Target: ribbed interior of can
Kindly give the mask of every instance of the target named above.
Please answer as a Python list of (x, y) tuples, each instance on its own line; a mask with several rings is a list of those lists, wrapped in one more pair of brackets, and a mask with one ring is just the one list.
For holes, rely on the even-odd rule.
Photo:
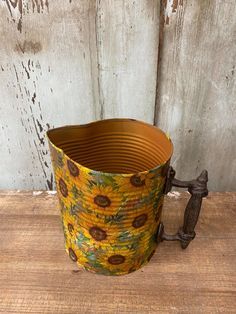
[(111, 173), (135, 173), (151, 169), (163, 163), (169, 159), (172, 153), (172, 145), (170, 141), (163, 132), (159, 129), (150, 125), (137, 121), (125, 119), (116, 119), (112, 120), (105, 120), (78, 127), (75, 126), (55, 129), (48, 135), (53, 144), (62, 149), (67, 156), (81, 165), (94, 170)]

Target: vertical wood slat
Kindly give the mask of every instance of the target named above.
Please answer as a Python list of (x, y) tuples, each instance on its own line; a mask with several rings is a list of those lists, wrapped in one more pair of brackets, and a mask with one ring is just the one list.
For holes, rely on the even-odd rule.
[(236, 59), (236, 4), (232, 1), (220, 1), (202, 0), (198, 1), (190, 0), (187, 1), (163, 1), (166, 5), (164, 16), (165, 22), (163, 33), (163, 43), (161, 51), (161, 64), (159, 64), (158, 89), (156, 108), (156, 123), (170, 134), (175, 148), (173, 163), (179, 177), (183, 179), (195, 178), (203, 168), (209, 169), (209, 190), (235, 190), (236, 177), (232, 174), (236, 172), (236, 150), (235, 141), (236, 119), (236, 107), (235, 103), (236, 95), (235, 75)]
[(7, 0), (0, 5), (1, 36), (0, 53), (0, 76), (2, 83), (0, 87), (1, 105), (1, 141), (0, 154), (5, 162), (1, 164), (1, 179), (0, 188), (50, 189), (54, 186), (45, 132), (49, 128), (67, 124), (78, 124), (102, 118), (125, 116), (138, 118), (153, 123), (155, 93), (158, 34), (158, 4), (154, 1), (101, 1), (97, 0), (83, 1), (51, 1), (46, 0), (38, 1)]
[(148, 0), (136, 1), (121, 0), (113, 1), (98, 1), (97, 18), (98, 49), (100, 88), (100, 93), (102, 109), (104, 118), (117, 117), (127, 117), (139, 119), (152, 123), (154, 118), (154, 112), (156, 88), (156, 73), (158, 53), (159, 15), (159, 1)]
[[(27, 2), (27, 6), (23, 6), (21, 14), (18, 0), (9, 14), (10, 2), (1, 2), (0, 9), (0, 19), (1, 23), (0, 32), (1, 37), (0, 50), (0, 80), (1, 135), (0, 156), (3, 161), (0, 166), (1, 177), (0, 188), (41, 189), (50, 189), (54, 186), (45, 131), (49, 128), (67, 124), (85, 123), (95, 119), (99, 119), (100, 110), (98, 101), (97, 66), (95, 51), (95, 1), (80, 0), (79, 3), (59, 0), (57, 1), (49, 1), (47, 9), (35, 6), (42, 2)], [(18, 28), (19, 18), (23, 19), (21, 29)]]

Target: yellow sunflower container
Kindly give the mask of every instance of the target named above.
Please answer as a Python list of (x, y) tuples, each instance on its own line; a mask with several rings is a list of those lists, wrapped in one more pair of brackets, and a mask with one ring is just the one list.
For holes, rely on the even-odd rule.
[(73, 261), (87, 270), (106, 275), (120, 275), (129, 273), (139, 268), (148, 262), (154, 253), (157, 246), (157, 238), (158, 226), (160, 231), (160, 222), (166, 178), (173, 149), (171, 141), (160, 129), (140, 121), (128, 119), (110, 119), (77, 126), (67, 126), (50, 130), (47, 132), (61, 211), (66, 250)]

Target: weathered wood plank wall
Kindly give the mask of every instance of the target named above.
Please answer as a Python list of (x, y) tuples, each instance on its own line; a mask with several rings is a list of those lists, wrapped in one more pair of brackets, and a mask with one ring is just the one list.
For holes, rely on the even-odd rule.
[(116, 1), (110, 0), (108, 1), (98, 1), (98, 8), (97, 28), (100, 77), (100, 103), (103, 104), (103, 110), (104, 118), (117, 117), (130, 117), (147, 121), (153, 124), (156, 87), (156, 77), (159, 24), (159, 8), (158, 1), (154, 0), (146, 0), (126, 1), (120, 0)]
[(155, 1), (108, 1), (82, 0), (76, 1), (52, 0), (35, 1), (8, 0), (0, 2), (0, 40), (0, 80), (1, 138), (0, 153), (2, 161), (0, 167), (1, 177), (0, 188), (17, 188), (52, 189), (53, 179), (45, 132), (49, 128), (60, 125), (85, 123), (89, 121), (114, 116), (139, 118), (152, 122), (154, 114), (156, 79), (157, 56), (159, 11)]
[(203, 168), (208, 168), (210, 180), (209, 185), (211, 190), (236, 190), (236, 176), (232, 173), (236, 173), (236, 86), (235, 82), (236, 70), (236, 1), (190, 0), (176, 1), (170, 1), (166, 2), (164, 21), (163, 38), (161, 50), (161, 62), (159, 63), (157, 103), (156, 108), (156, 124), (169, 133), (175, 145), (175, 153), (172, 161), (181, 179), (195, 178)]
[(1, 187), (26, 188), (52, 188), (53, 179), (51, 170), (47, 143), (45, 139), (45, 131), (49, 128), (63, 124), (77, 123), (79, 121), (86, 122), (92, 119), (99, 118), (100, 110), (96, 95), (98, 89), (94, 80), (97, 75), (94, 65), (95, 51), (95, 7), (92, 2), (79, 0), (79, 4), (66, 2), (62, 0), (52, 1), (38, 1), (6, 0), (0, 5), (1, 29), (0, 57), (1, 67), (1, 85), (0, 89), (1, 101), (1, 145), (0, 150), (2, 159), (1, 168)]
[[(162, 1), (165, 22), (162, 28), (163, 13), (160, 16), (160, 1), (150, 0), (133, 1), (129, 0), (78, 0), (1, 0), (0, 5), (0, 139), (1, 173), (0, 188), (39, 189), (53, 189), (53, 180), (47, 144), (44, 134), (47, 129), (56, 126), (68, 124), (85, 123), (92, 120), (114, 117), (131, 117), (157, 124), (169, 132), (175, 145), (174, 165), (182, 178), (189, 178), (196, 175), (204, 166), (210, 170), (210, 188), (216, 190), (234, 190), (236, 181), (232, 173), (236, 170), (235, 133), (235, 54), (236, 4), (232, 1), (194, 0), (170, 0)], [(160, 51), (158, 64), (158, 47)]]

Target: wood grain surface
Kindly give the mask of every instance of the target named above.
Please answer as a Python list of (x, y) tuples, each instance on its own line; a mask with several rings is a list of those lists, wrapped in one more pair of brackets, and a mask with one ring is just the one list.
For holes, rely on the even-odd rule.
[(128, 117), (143, 120), (152, 124), (154, 119), (154, 111), (156, 92), (156, 74), (158, 54), (159, 22), (159, 5), (160, 1), (152, 0), (120, 0), (110, 1), (97, 1), (97, 6), (96, 33), (98, 38), (97, 42), (99, 69), (99, 74), (100, 102), (103, 112), (103, 118)]
[(205, 167), (209, 172), (209, 189), (216, 191), (235, 191), (236, 177), (229, 174), (236, 171), (236, 145), (231, 144), (236, 141), (236, 86), (235, 82), (236, 64), (236, 1), (192, 0), (172, 0), (163, 2), (164, 25), (161, 29), (162, 35), (160, 59), (158, 66), (158, 90), (156, 108), (156, 124), (168, 132), (174, 144), (174, 153), (172, 162), (180, 178), (188, 180), (197, 176)]
[[(95, 2), (84, 0), (70, 2), (62, 0), (52, 1), (43, 0), (23, 1), (23, 7), (21, 7), (22, 0), (9, 1), (0, 1), (0, 77), (1, 81), (0, 90), (1, 103), (0, 108), (0, 137), (1, 141), (0, 154), (4, 162), (4, 167), (0, 166), (1, 176), (0, 188), (11, 186), (15, 188), (44, 189), (53, 190), (53, 178), (46, 136), (46, 131), (50, 128), (68, 124), (85, 123), (92, 120), (100, 119), (100, 109), (98, 97), (95, 22)], [(17, 20), (22, 15), (22, 28), (17, 30)]]
[(124, 0), (109, 1), (91, 0), (13, 0), (0, 1), (0, 99), (0, 153), (5, 165), (0, 164), (1, 177), (0, 188), (42, 189), (51, 190), (54, 186), (47, 141), (45, 134), (49, 128), (70, 124), (81, 124), (109, 117), (127, 117), (139, 119), (153, 123), (155, 101), (159, 14), (159, 3), (153, 0), (132, 1)]
[[(141, 313), (235, 313), (236, 301), (236, 193), (210, 193), (203, 203), (203, 207), (199, 222), (196, 229), (197, 235), (195, 239), (185, 251), (181, 250), (179, 243), (169, 242), (161, 243), (149, 264), (138, 271), (128, 275), (117, 277), (111, 277), (93, 274), (77, 269), (76, 265), (69, 259), (64, 250), (62, 228), (59, 216), (58, 204), (56, 195), (48, 192), (34, 191), (0, 191), (0, 313)], [(172, 192), (167, 196), (165, 201), (163, 221), (168, 232), (175, 232), (182, 221), (183, 211), (189, 195), (185, 193)]]

